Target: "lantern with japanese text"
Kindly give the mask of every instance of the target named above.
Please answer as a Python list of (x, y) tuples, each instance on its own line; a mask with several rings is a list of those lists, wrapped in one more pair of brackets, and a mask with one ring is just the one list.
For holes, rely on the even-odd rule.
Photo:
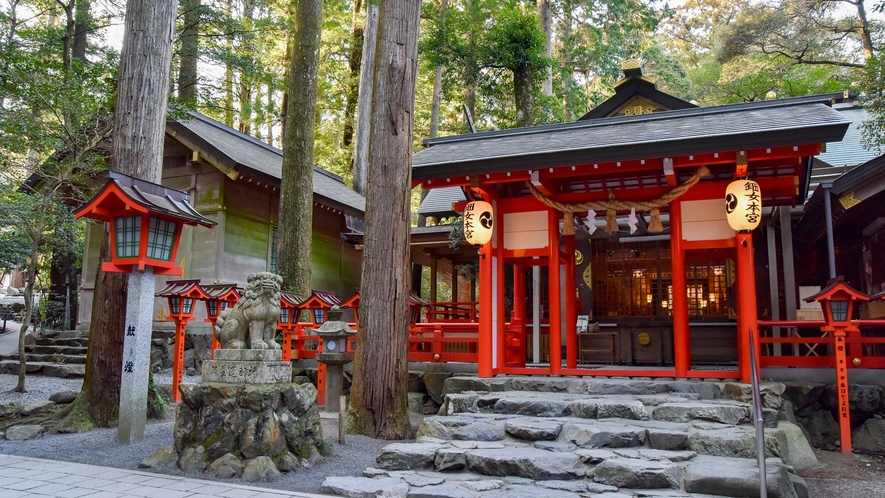
[(475, 245), (482, 245), (486, 243), (491, 239), (493, 228), (493, 210), (490, 203), (482, 201), (474, 201), (468, 203), (464, 209), (463, 218), (463, 231), (465, 240), (469, 243)]
[(732, 229), (739, 231), (751, 231), (759, 225), (762, 215), (762, 207), (761, 192), (758, 184), (752, 180), (740, 179), (730, 183), (726, 190), (726, 213), (728, 222)]

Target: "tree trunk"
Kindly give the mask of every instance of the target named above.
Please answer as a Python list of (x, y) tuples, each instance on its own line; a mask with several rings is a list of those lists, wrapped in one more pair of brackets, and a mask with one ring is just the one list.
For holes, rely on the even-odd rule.
[[(438, 135), (438, 128), (441, 99), (441, 88), (442, 66), (437, 66), (435, 71), (432, 104), (430, 130), (430, 138), (436, 138)], [(448, 0), (441, 0), (440, 11), (440, 24), (444, 26), (446, 18), (446, 13), (448, 5)]]
[[(239, 75), (239, 89), (238, 96), (240, 108), (239, 113), (239, 123), (238, 130), (245, 134), (250, 135), (253, 118), (252, 107), (252, 97), (254, 81), (253, 74), (243, 68)], [(254, 35), (252, 32), (252, 20), (255, 4), (252, 0), (247, 0), (243, 2), (243, 13), (242, 17), (243, 25), (243, 31), (241, 37), (241, 46), (242, 56), (252, 61), (254, 55)]]
[(516, 123), (517, 127), (527, 127), (533, 124), (532, 66), (524, 63), (513, 70), (513, 76), (516, 106)]
[(343, 146), (350, 146), (353, 141), (354, 125), (356, 109), (359, 93), (360, 71), (362, 60), (364, 23), (362, 22), (360, 14), (362, 4), (360, 0), (355, 0), (354, 5), (352, 36), (349, 58), (350, 77), (344, 119), (342, 141)]
[(378, 2), (371, 1), (367, 3), (365, 27), (363, 33), (363, 53), (361, 58), (362, 64), (360, 72), (357, 113), (356, 136), (354, 144), (353, 163), (353, 188), (356, 192), (365, 195), (366, 191), (369, 145), (372, 92), (374, 65), (374, 53), (377, 39), (378, 21)]
[(863, 0), (858, 0), (848, 2), (855, 5), (858, 13), (859, 22), (860, 22), (859, 34), (861, 38), (865, 61), (869, 61), (869, 59), (873, 57), (874, 51), (869, 24)]
[(73, 40), (72, 55), (73, 59), (85, 62), (87, 49), (87, 34), (91, 25), (90, 14), (90, 2), (81, 0), (77, 3), (76, 8)]
[[(540, 21), (540, 25), (545, 37), (545, 57), (552, 58), (552, 41), (553, 37), (552, 20), (549, 0), (537, 0), (537, 8)], [(542, 94), (548, 96), (553, 96), (553, 79), (552, 66), (547, 66), (545, 79), (542, 85)]]
[(197, 77), (198, 71), (199, 37), (200, 14), (201, 0), (181, 0), (181, 7), (183, 22), (183, 28), (180, 36), (181, 42), (178, 79), (177, 83), (178, 101), (192, 106), (197, 103), (198, 94)]
[[(24, 294), (25, 313), (19, 333), (18, 348), (19, 361), (18, 378), (17, 385), (13, 390), (14, 392), (25, 393), (26, 360), (25, 349), (25, 337), (34, 315), (34, 285), (36, 280), (37, 264), (37, 256), (39, 253), (39, 236), (31, 237), (30, 258), (28, 262), (28, 271)], [(43, 230), (38, 228), (34, 233), (39, 233)]]
[(411, 430), (408, 414), (408, 342), (410, 281), (409, 271), (410, 198), (412, 142), (420, 3), (413, 0), (389, 0), (379, 7), (377, 47), (370, 53), (376, 62), (373, 72), (373, 92), (371, 104), (369, 171), (366, 200), (365, 244), (361, 285), (361, 307), (351, 406), (348, 425), (352, 432), (376, 438), (403, 439), (410, 437)]
[[(111, 169), (141, 179), (156, 183), (161, 179), (167, 96), (171, 67), (172, 44), (178, 1), (156, 2), (152, 0), (128, 0), (115, 104)], [(95, 289), (86, 374), (81, 392), (71, 412), (61, 425), (73, 429), (92, 426), (109, 427), (116, 425), (119, 411), (119, 391), (122, 362), (122, 332), (125, 324), (127, 274), (99, 272)], [(110, 253), (107, 232), (103, 241), (103, 262)]]
[(305, 295), (310, 292), (311, 278), (311, 265), (314, 149), (320, 41), (322, 25), (322, 0), (296, 0), (294, 26), (295, 31), (291, 59), (286, 133), (283, 154), (280, 207), (280, 242), (278, 263), (284, 287)]

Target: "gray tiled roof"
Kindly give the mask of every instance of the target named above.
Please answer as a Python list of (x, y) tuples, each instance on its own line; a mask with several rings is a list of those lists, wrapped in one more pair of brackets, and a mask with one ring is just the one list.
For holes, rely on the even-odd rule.
[[(260, 176), (271, 182), (279, 184), (281, 177), (282, 151), (272, 146), (196, 112), (191, 112), (191, 120), (169, 120), (168, 126), (179, 133), (188, 133), (191, 140), (211, 150), (214, 156), (228, 166), (243, 174)], [(365, 198), (344, 184), (340, 177), (318, 167), (314, 167), (313, 183), (314, 197), (317, 202), (361, 216), (365, 210)]]
[(838, 141), (842, 139), (849, 122), (841, 113), (814, 99), (784, 101), (770, 101), (714, 107), (677, 110), (637, 116), (624, 116), (569, 123), (464, 135), (424, 141), (430, 147), (413, 156), (413, 179), (418, 180), (518, 170), (680, 155)]
[(418, 210), (418, 214), (426, 216), (447, 217), (456, 215), (452, 208), (452, 203), (456, 202), (467, 201), (463, 191), (460, 187), (447, 187), (449, 188), (432, 189), (428, 191), (426, 196), (422, 201)]
[(860, 124), (867, 119), (868, 115), (864, 108), (859, 106), (848, 105), (846, 106), (833, 106), (841, 115), (850, 120), (850, 125), (842, 141), (833, 143), (827, 145), (827, 151), (817, 156), (817, 158), (833, 167), (846, 167), (851, 168), (868, 161), (878, 156), (876, 151), (864, 149), (861, 143), (861, 135)]

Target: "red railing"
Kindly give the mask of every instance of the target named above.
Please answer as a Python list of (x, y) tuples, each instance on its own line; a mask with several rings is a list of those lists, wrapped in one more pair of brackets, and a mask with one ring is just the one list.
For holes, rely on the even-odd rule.
[[(759, 321), (761, 353), (760, 367), (805, 367), (834, 368), (834, 357), (832, 349), (834, 345), (832, 334), (820, 330), (827, 323), (823, 321), (782, 320), (778, 321)], [(846, 339), (848, 349), (847, 354), (850, 361), (848, 367), (858, 369), (885, 368), (885, 320), (856, 320), (851, 324), (860, 329), (849, 333)], [(773, 337), (772, 327), (780, 327), (782, 337)], [(781, 345), (781, 353), (777, 355), (775, 345)]]
[(441, 323), (422, 323), (412, 324), (410, 328), (409, 346), (409, 361), (444, 362), (478, 362), (477, 346), (478, 340), (478, 323)]
[(426, 305), (426, 322), (432, 323), (445, 322), (478, 322), (478, 303), (474, 302), (437, 302)]

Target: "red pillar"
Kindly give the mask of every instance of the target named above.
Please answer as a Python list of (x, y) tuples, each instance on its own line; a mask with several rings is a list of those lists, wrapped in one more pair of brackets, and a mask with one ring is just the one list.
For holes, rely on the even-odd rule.
[(525, 322), (526, 308), (525, 266), (518, 262), (513, 264), (513, 309), (511, 314), (510, 329), (507, 339), (505, 358), (505, 365), (510, 366), (525, 367), (526, 363), (526, 338), (524, 322)]
[(478, 376), (487, 378), (493, 376), (492, 356), (493, 352), (493, 324), (492, 317), (493, 309), (492, 294), (493, 274), (492, 269), (491, 244), (487, 243), (482, 246), (479, 251), (479, 326), (478, 349)]
[(500, 372), (501, 367), (505, 364), (506, 326), (507, 317), (505, 303), (506, 288), (505, 285), (505, 264), (503, 254), (503, 245), (501, 225), (502, 216), (498, 218), (498, 228), (494, 233), (495, 239), (488, 244), (493, 246), (495, 277), (495, 297), (494, 301), (495, 311), (495, 316), (493, 332), (495, 339), (493, 343), (496, 349), (492, 373), (496, 374)]
[(548, 270), (549, 294), (548, 310), (549, 318), (549, 338), (550, 374), (559, 374), (562, 368), (561, 345), (561, 332), (562, 328), (561, 319), (560, 268), (560, 260), (559, 215), (558, 211), (550, 209), (548, 213), (548, 230), (549, 264)]
[[(281, 325), (283, 342), (282, 347), (282, 361), (286, 362), (291, 361), (292, 341), (292, 325), (288, 324)], [(295, 313), (294, 309), (290, 313)]]
[(575, 294), (576, 290), (575, 281), (575, 235), (563, 235), (565, 246), (565, 294), (566, 316), (564, 325), (566, 333), (566, 367), (572, 369), (577, 368), (577, 353), (578, 349), (576, 324), (577, 320), (577, 312), (575, 304)]
[(216, 333), (216, 326), (217, 318), (206, 319), (211, 323), (211, 338), (212, 348), (210, 354), (210, 359), (214, 360), (214, 353), (216, 349), (220, 349), (220, 343), (217, 338)]
[[(752, 237), (751, 232), (738, 232), (736, 236), (736, 275), (738, 314), (737, 320), (739, 343), (739, 369), (741, 373), (742, 382), (747, 383), (751, 381), (751, 368), (755, 368), (750, 359), (750, 334), (757, 334), (758, 327), (757, 319), (755, 277)], [(758, 337), (756, 337), (756, 357), (759, 358), (760, 352)]]
[(185, 332), (187, 320), (183, 318), (175, 318), (176, 330), (174, 345), (173, 372), (173, 376), (171, 389), (172, 393), (172, 402), (181, 402), (181, 394), (179, 390), (179, 386), (182, 380), (183, 374), (184, 347), (185, 339)]
[[(317, 387), (317, 405), (325, 405), (326, 381), (326, 364), (318, 362)], [(322, 344), (320, 344), (320, 351), (322, 351)]]
[(823, 327), (822, 330), (828, 329), (834, 335), (837, 384), (836, 383), (838, 397), (840, 436), (840, 449), (842, 453), (851, 453), (852, 449), (850, 416), (849, 405), (849, 387), (847, 369), (846, 340), (846, 329), (841, 327), (830, 328), (831, 327)]
[[(671, 262), (671, 270), (672, 278), (671, 283), (673, 290), (672, 300), (674, 336), (674, 361), (677, 378), (686, 378), (690, 367), (690, 339), (689, 318), (687, 296), (687, 284), (685, 258), (681, 220), (682, 216), (682, 209), (681, 202), (677, 200), (670, 203)], [(668, 298), (665, 293), (664, 298)]]

